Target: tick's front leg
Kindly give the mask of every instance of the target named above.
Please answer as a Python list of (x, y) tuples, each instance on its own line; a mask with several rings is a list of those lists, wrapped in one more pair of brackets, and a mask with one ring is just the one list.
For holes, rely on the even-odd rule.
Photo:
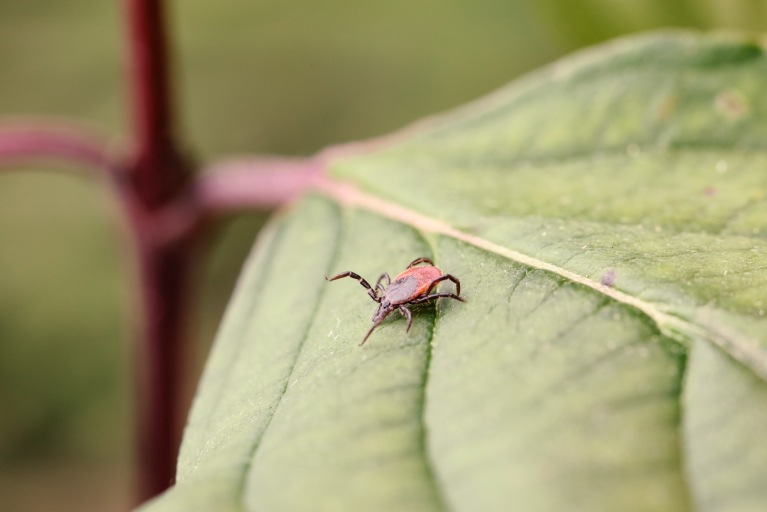
[(332, 281), (346, 277), (350, 277), (354, 279), (358, 280), (361, 285), (368, 290), (369, 295), (375, 302), (380, 302), (380, 299), (377, 293), (370, 285), (366, 280), (354, 272), (348, 271), (336, 275), (331, 278), (325, 277), (326, 281)]

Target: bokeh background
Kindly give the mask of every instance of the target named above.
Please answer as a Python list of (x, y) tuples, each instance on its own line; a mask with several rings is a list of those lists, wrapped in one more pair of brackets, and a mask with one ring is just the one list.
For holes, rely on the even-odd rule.
[[(327, 145), (385, 134), (412, 121), (480, 97), (520, 75), (585, 46), (633, 32), (670, 27), (763, 31), (767, 22), (767, 0), (390, 0), (385, 2), (282, 0), (222, 0), (215, 2), (175, 2), (168, 6), (175, 45), (177, 101), (185, 143), (202, 164), (227, 155), (262, 153), (308, 155)], [(114, 206), (99, 185), (76, 174), (52, 173), (50, 168), (29, 168), (0, 173), (0, 503), (4, 510), (126, 510), (131, 504), (131, 311), (133, 307), (133, 271)], [(32, 115), (79, 118), (124, 143), (128, 121), (124, 85), (122, 2), (81, 0), (0, 1), (0, 116)], [(195, 382), (242, 261), (264, 219), (260, 215), (243, 215), (225, 223), (213, 238), (197, 280), (198, 290), (191, 316)]]

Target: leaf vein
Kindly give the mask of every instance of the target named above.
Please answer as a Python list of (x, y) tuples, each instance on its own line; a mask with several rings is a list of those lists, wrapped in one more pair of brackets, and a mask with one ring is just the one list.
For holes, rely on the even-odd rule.
[[(277, 413), (294, 375), (297, 363), (301, 352), (308, 337), (308, 334), (316, 320), (322, 297), (327, 292), (324, 286), (319, 293), (318, 300), (314, 301), (314, 306), (308, 321), (301, 341), (296, 351), (294, 360), (287, 378), (284, 382), (283, 388), (275, 405), (260, 434), (254, 440), (249, 451), (248, 461), (243, 468), (241, 479), (237, 486), (237, 490), (235, 495), (240, 494), (240, 503), (242, 510), (247, 510), (245, 503), (245, 488), (249, 474), (254, 464), (258, 449), (271, 424), (272, 421)], [(343, 227), (343, 223), (340, 218), (340, 212), (336, 211), (339, 215), (338, 223), (339, 228), (336, 232), (332, 255), (329, 259), (326, 274), (330, 272), (335, 264), (339, 256), (340, 240)]]

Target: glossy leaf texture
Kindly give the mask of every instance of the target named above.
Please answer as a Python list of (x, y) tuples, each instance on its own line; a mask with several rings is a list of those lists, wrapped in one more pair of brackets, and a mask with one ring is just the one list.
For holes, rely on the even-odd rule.
[[(767, 61), (761, 39), (673, 32), (625, 39), (566, 59), (465, 108), (421, 123), (334, 164), (324, 188), (278, 216), (261, 237), (234, 296), (203, 377), (185, 435), (176, 486), (145, 508), (152, 511), (201, 510), (294, 511), (767, 511), (767, 301), (767, 94)], [(353, 279), (327, 283), (323, 276), (351, 269), (373, 282), (381, 272), (397, 273), (415, 257), (430, 256), (440, 268), (460, 278), (466, 304), (447, 299), (417, 311), (409, 335), (403, 318), (394, 314), (359, 348), (376, 306)]]

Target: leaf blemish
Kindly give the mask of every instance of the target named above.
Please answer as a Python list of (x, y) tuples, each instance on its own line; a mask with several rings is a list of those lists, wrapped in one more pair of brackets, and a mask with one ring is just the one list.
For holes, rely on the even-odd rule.
[(610, 269), (602, 275), (601, 284), (610, 287), (614, 286), (615, 280), (617, 275), (615, 269)]

